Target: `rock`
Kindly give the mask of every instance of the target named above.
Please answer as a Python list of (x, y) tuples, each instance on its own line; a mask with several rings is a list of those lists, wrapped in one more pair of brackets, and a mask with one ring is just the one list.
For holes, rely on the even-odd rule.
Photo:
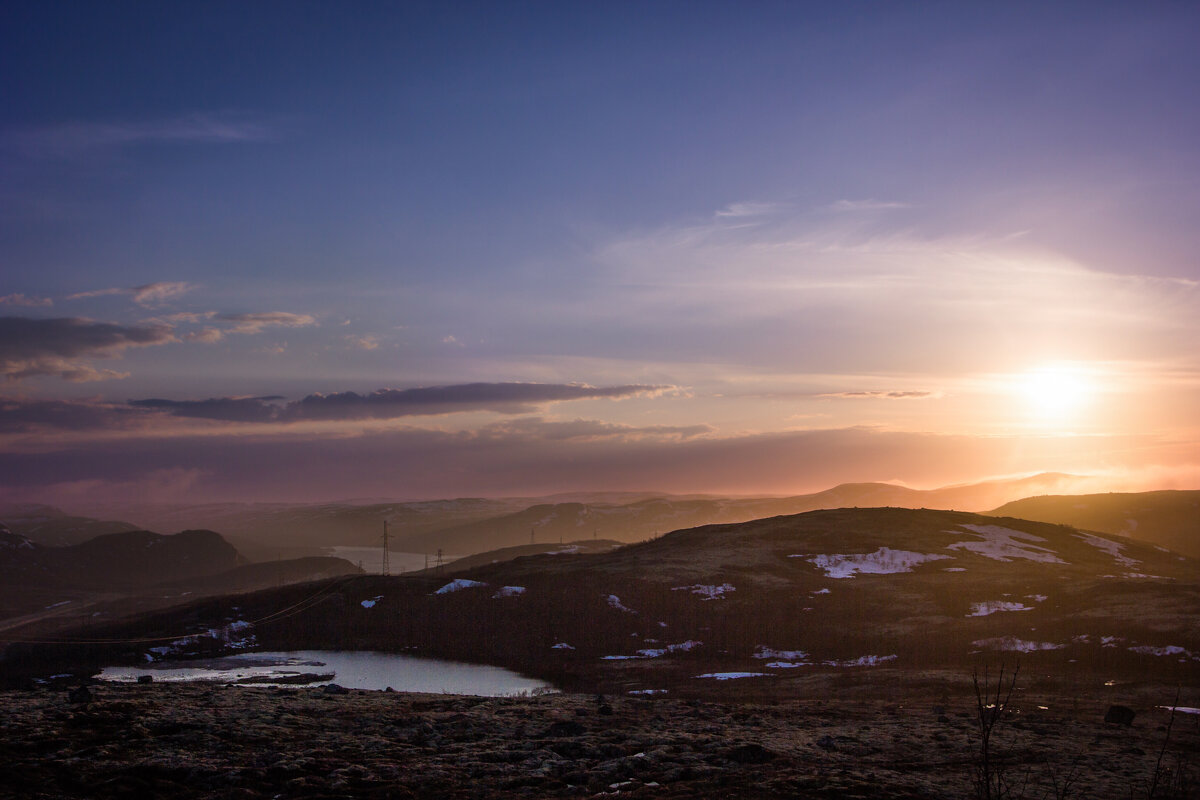
[(551, 724), (542, 735), (542, 738), (552, 738), (575, 737), (580, 736), (586, 733), (586, 728), (578, 722), (573, 720), (567, 721), (557, 721)]
[(139, 675), (137, 678), (137, 683), (142, 684), (148, 684), (153, 683), (154, 679), (152, 675), (147, 674), (145, 675)]
[(769, 762), (776, 757), (774, 753), (755, 743), (745, 743), (729, 750), (726, 754), (726, 758), (740, 764), (761, 764)]
[(93, 695), (86, 685), (81, 685), (68, 693), (68, 702), (72, 704), (83, 705), (89, 704), (94, 700)]
[(1135, 711), (1127, 706), (1119, 705), (1113, 705), (1109, 707), (1104, 719), (1105, 723), (1117, 724), (1127, 726), (1131, 726), (1136, 715)]
[(325, 686), (323, 690), (326, 695), (346, 695), (350, 693), (348, 689), (335, 683), (330, 683)]

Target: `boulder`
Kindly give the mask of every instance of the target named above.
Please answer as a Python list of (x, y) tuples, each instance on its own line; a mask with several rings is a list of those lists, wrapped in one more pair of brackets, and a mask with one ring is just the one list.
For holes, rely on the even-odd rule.
[(1127, 706), (1119, 705), (1113, 705), (1109, 707), (1104, 719), (1105, 723), (1117, 724), (1127, 726), (1131, 726), (1136, 715), (1135, 711)]

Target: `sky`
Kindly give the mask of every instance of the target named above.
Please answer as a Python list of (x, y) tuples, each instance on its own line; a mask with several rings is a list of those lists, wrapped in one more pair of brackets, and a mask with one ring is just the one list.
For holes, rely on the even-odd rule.
[(75, 3), (15, 0), (0, 12), (0, 500), (83, 507), (103, 501), (198, 502), (537, 495), (586, 489), (790, 495), (850, 481), (893, 481), (920, 488), (1052, 471), (1087, 476), (1105, 489), (1200, 488), (1200, 82), (1200, 5), (1181, 2), (947, 2)]

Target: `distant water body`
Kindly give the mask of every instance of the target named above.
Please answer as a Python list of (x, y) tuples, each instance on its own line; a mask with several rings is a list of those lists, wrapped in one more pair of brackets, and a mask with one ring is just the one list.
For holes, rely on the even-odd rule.
[[(378, 547), (360, 547), (336, 546), (328, 549), (333, 557), (341, 558), (356, 564), (369, 574), (382, 574), (382, 549)], [(432, 554), (413, 553), (392, 551), (389, 554), (389, 573), (394, 574), (420, 570), (428, 566), (436, 566), (436, 556)], [(446, 564), (455, 557), (443, 556), (443, 560)]]
[(397, 691), (459, 694), (496, 697), (555, 690), (550, 684), (497, 667), (378, 652), (305, 650), (301, 651), (246, 653), (216, 659), (158, 662), (136, 667), (107, 667), (97, 677), (104, 680), (134, 682), (139, 676), (150, 675), (156, 681), (205, 681), (227, 683), (251, 680), (258, 685), (297, 684), (300, 676), (313, 676), (312, 685), (336, 683), (347, 688), (382, 690), (389, 687)]

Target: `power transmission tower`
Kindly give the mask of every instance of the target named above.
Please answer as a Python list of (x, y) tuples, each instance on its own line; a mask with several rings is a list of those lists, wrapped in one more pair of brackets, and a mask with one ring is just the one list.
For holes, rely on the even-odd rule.
[(383, 521), (383, 531), (382, 574), (385, 576), (389, 575), (390, 568), (389, 555), (389, 542), (388, 525), (387, 520)]

